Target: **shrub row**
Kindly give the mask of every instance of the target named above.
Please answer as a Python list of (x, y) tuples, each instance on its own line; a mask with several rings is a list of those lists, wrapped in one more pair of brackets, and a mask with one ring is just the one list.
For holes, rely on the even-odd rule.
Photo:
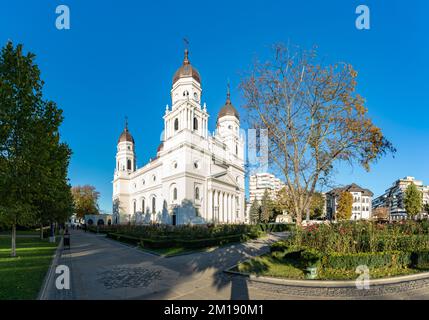
[[(256, 225), (247, 225), (243, 224), (231, 225), (215, 225), (211, 224), (207, 225), (182, 225), (178, 226), (166, 225), (123, 225), (101, 226), (97, 229), (102, 233), (113, 233), (124, 234), (147, 239), (205, 239), (215, 237), (217, 237), (255, 232), (259, 230)], [(92, 227), (90, 231), (96, 231), (97, 227)]]
[(293, 231), (295, 227), (295, 224), (290, 224), (272, 223), (261, 223), (257, 225), (258, 229), (263, 232), (278, 232)]
[(169, 248), (176, 247), (180, 247), (192, 249), (193, 248), (201, 248), (213, 246), (221, 245), (234, 242), (239, 242), (246, 241), (250, 239), (255, 239), (261, 234), (257, 233), (251, 233), (225, 236), (202, 239), (174, 239), (170, 238), (158, 239), (151, 239), (116, 233), (108, 233), (106, 237), (119, 241), (135, 245), (139, 245), (144, 248), (155, 249)]
[(366, 253), (347, 254), (333, 253), (324, 256), (321, 260), (321, 264), (323, 268), (338, 269), (353, 270), (360, 265), (364, 265), (370, 268), (395, 267), (402, 268), (411, 266), (411, 253), (407, 252), (401, 252), (397, 251), (395, 252), (388, 252)]
[(394, 267), (399, 268), (412, 267), (422, 269), (429, 269), (429, 250), (417, 251), (395, 251), (383, 252), (343, 254), (345, 253), (332, 253), (324, 254), (314, 249), (302, 247), (290, 246), (284, 240), (271, 245), (271, 253), (275, 255), (280, 252), (286, 253), (283, 257), (298, 260), (303, 264), (307, 266), (319, 265), (323, 268), (353, 270), (360, 265), (365, 265), (370, 268)]

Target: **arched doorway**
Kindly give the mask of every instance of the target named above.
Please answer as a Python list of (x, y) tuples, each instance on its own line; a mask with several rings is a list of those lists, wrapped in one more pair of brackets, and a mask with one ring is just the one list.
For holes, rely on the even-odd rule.
[(90, 218), (87, 222), (87, 224), (91, 226), (92, 225), (94, 224), (93, 220), (91, 219)]
[(104, 224), (104, 220), (103, 219), (99, 219), (97, 223), (98, 226), (103, 226)]

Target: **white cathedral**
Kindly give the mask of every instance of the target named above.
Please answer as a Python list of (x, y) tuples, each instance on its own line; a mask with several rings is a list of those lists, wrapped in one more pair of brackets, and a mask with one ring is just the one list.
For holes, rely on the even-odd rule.
[(217, 127), (214, 133), (209, 133), (208, 122), (209, 116), (206, 105), (201, 105), (202, 90), (200, 74), (190, 63), (186, 49), (183, 64), (174, 74), (171, 92), (172, 108), (166, 107), (164, 118), (164, 128), (162, 141), (158, 148), (156, 157), (139, 169), (136, 164), (135, 142), (126, 124), (117, 144), (116, 165), (113, 183), (113, 222), (119, 224), (135, 223), (140, 224), (156, 223), (177, 225), (184, 224), (227, 223), (248, 223), (245, 211), (244, 135), (240, 134), (240, 125), (239, 114), (231, 103), (229, 89), (228, 90), (225, 105), (220, 109), (217, 120)]

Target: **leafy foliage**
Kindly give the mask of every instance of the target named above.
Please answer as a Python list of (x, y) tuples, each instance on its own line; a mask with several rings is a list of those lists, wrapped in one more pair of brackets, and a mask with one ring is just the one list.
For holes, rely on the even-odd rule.
[(17, 225), (33, 225), (37, 222), (42, 223), (49, 221), (63, 222), (72, 213), (72, 204), (70, 200), (70, 189), (67, 178), (67, 171), (71, 152), (66, 144), (60, 142), (59, 128), (63, 119), (61, 110), (52, 101), (44, 100), (42, 92), (44, 84), (40, 77), (40, 70), (34, 61), (36, 56), (31, 53), (24, 55), (22, 45), (15, 46), (9, 41), (1, 51), (0, 60), (0, 207), (0, 223), (5, 226), (12, 227), (12, 256), (15, 256), (15, 231)]
[(311, 198), (317, 188), (327, 185), (332, 175), (335, 164), (341, 161), (352, 163), (357, 162), (367, 170), (371, 169), (370, 165), (388, 152), (395, 152), (393, 146), (383, 135), (380, 129), (369, 119), (363, 97), (356, 93), (357, 81), (357, 73), (350, 64), (323, 65), (318, 61), (316, 51), (291, 50), (283, 45), (274, 45), (273, 56), (269, 61), (262, 63), (257, 61), (248, 76), (244, 78), (241, 84), (250, 121), (250, 126), (256, 129), (268, 129), (268, 159), (275, 169), (284, 176), (289, 196), (291, 212), (299, 225), (311, 204)]
[(417, 186), (413, 183), (406, 188), (405, 193), (404, 201), (405, 207), (406, 212), (412, 217), (413, 217), (418, 214), (421, 213), (423, 205), (423, 200), (421, 191), (418, 190)]
[(339, 220), (350, 220), (350, 219), (352, 215), (353, 197), (351, 193), (346, 191), (341, 193), (339, 197), (338, 202), (336, 213), (336, 219)]
[(75, 211), (78, 218), (82, 218), (86, 215), (98, 214), (99, 212), (98, 201), (99, 197), (99, 193), (94, 186), (86, 185), (84, 186), (76, 186), (72, 188), (72, 192), (74, 203)]

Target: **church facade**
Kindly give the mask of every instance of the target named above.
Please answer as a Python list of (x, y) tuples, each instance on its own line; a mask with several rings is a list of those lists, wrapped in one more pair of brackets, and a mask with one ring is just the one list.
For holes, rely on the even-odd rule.
[(171, 92), (172, 106), (167, 105), (163, 119), (164, 123), (163, 140), (158, 148), (156, 157), (141, 168), (137, 168), (134, 139), (129, 130), (127, 123), (118, 141), (113, 184), (113, 222), (118, 224), (133, 223), (140, 224), (157, 223), (178, 225), (182, 224), (227, 223), (248, 223), (245, 211), (245, 195), (244, 136), (240, 134), (240, 116), (232, 104), (228, 90), (225, 104), (218, 113), (216, 130), (211, 134), (208, 124), (209, 114), (205, 103), (201, 104), (202, 89), (200, 73), (190, 63), (186, 49), (183, 63), (174, 75)]

